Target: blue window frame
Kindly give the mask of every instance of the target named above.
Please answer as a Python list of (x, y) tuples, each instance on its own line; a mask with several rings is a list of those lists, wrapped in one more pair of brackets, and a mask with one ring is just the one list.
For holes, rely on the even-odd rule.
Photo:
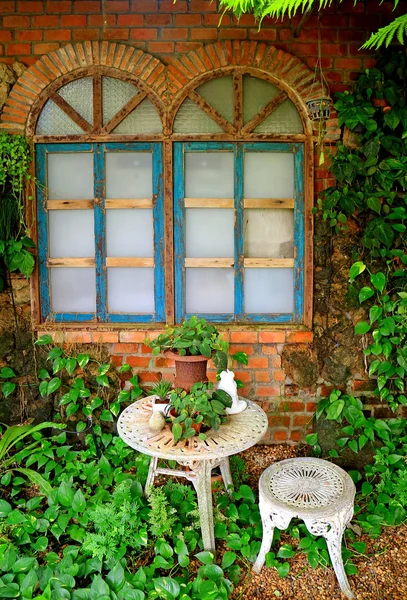
[[(240, 322), (297, 323), (303, 322), (304, 298), (304, 159), (303, 143), (175, 142), (174, 147), (174, 220), (176, 321), (181, 320), (195, 314), (215, 322)], [(195, 218), (195, 229), (191, 230), (188, 242), (188, 211), (215, 209), (220, 208), (233, 211), (232, 225), (234, 229), (231, 256), (215, 256), (209, 246), (214, 245), (215, 234), (219, 236), (218, 224), (211, 240), (211, 229), (205, 219)], [(219, 153), (229, 154), (233, 180), (231, 187), (225, 186), (224, 177), (231, 177), (231, 173), (214, 174), (215, 165), (207, 174), (208, 185), (226, 191), (227, 198), (216, 198), (216, 193), (209, 191), (209, 199), (188, 181), (188, 162), (192, 164), (190, 178), (198, 173), (197, 167), (188, 157), (195, 153), (205, 154), (216, 153), (221, 165), (223, 158)], [(259, 214), (249, 213), (261, 209), (274, 234), (279, 235), (275, 209), (280, 210), (279, 218), (285, 223), (291, 221), (292, 240), (289, 244), (288, 256), (280, 249), (275, 256), (271, 250), (273, 240), (263, 234), (259, 235), (260, 243), (260, 254), (250, 248), (256, 245), (256, 231), (247, 227), (250, 218)], [(188, 246), (192, 249), (205, 228), (209, 251), (200, 256), (188, 257)], [(200, 297), (206, 296), (209, 300), (214, 297), (222, 298), (223, 309), (218, 312), (213, 305), (210, 312), (201, 306)], [(262, 184), (264, 192), (258, 197), (251, 197)], [(197, 178), (206, 190), (205, 179), (199, 173)], [(252, 221), (262, 227), (262, 216)], [(199, 197), (190, 197), (190, 189)], [(263, 174), (258, 168), (266, 164)], [(201, 168), (205, 168), (204, 157)], [(205, 246), (205, 232), (202, 245)]]
[[(165, 307), (163, 245), (164, 229), (162, 175), (162, 145), (158, 143), (73, 143), (69, 144), (37, 144), (36, 149), (36, 171), (38, 182), (38, 242), (41, 312), (42, 321), (48, 319), (60, 322), (83, 322), (87, 321), (110, 322), (161, 322), (165, 320)], [(118, 213), (122, 210), (135, 209), (141, 211), (147, 208), (151, 213), (151, 250), (150, 255), (137, 251), (131, 254), (109, 256), (106, 226), (109, 209), (120, 216), (115, 221), (116, 225), (125, 222), (129, 212)], [(149, 159), (151, 178), (149, 183), (152, 194), (143, 198), (137, 193), (131, 199), (131, 193), (120, 198), (115, 194), (106, 200), (107, 157), (120, 152), (130, 165), (134, 153), (134, 163), (143, 162), (141, 154)], [(121, 310), (112, 286), (119, 281), (119, 289), (125, 291), (128, 283), (133, 293), (128, 293), (128, 302), (134, 302), (134, 310)], [(92, 246), (91, 256), (82, 253), (78, 248), (82, 242), (81, 228), (86, 220)], [(79, 156), (79, 162), (75, 162), (78, 172), (64, 173), (64, 158), (58, 163), (58, 154)], [(75, 294), (69, 287), (76, 284), (76, 276), (90, 292), (78, 305)], [(58, 194), (50, 194), (50, 157), (54, 158), (55, 171), (53, 177)], [(88, 178), (88, 195), (83, 199), (78, 191), (74, 195), (69, 194), (70, 183), (79, 189), (84, 187)], [(140, 300), (141, 310), (137, 304), (139, 296), (145, 295), (145, 284), (146, 280), (151, 288), (147, 308), (145, 300)], [(64, 238), (70, 232), (71, 236), (68, 251), (61, 256), (55, 248), (63, 248)], [(93, 168), (90, 179), (80, 163), (88, 162)], [(116, 181), (120, 190), (120, 172), (115, 180), (112, 173), (111, 181)], [(64, 289), (72, 299), (65, 301)], [(138, 167), (128, 176), (134, 179)], [(73, 309), (65, 308), (71, 301)], [(58, 216), (56, 220), (50, 217), (51, 213)], [(75, 220), (69, 217), (76, 211)], [(142, 234), (143, 224), (138, 228)], [(58, 292), (57, 285), (63, 285)], [(95, 308), (87, 309), (93, 303)], [(66, 274), (68, 283), (63, 281)], [(54, 253), (50, 252), (54, 243)], [(148, 182), (149, 175), (143, 179)], [(135, 231), (134, 240), (138, 237)]]

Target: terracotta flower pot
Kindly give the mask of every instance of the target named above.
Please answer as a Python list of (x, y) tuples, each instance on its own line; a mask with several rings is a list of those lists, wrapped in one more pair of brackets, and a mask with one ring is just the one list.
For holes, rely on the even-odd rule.
[(164, 354), (175, 361), (175, 367), (176, 373), (174, 382), (174, 386), (185, 390), (190, 391), (193, 384), (199, 382), (206, 383), (208, 380), (206, 370), (207, 372), (207, 366), (208, 358), (201, 355), (191, 356), (181, 356), (171, 351), (168, 351)]

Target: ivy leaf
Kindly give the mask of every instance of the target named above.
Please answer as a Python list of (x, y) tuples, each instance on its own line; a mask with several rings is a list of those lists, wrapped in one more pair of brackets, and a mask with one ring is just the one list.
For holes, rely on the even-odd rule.
[(72, 375), (75, 369), (77, 363), (76, 358), (72, 357), (66, 360), (66, 362), (65, 367), (69, 375)]
[(36, 345), (48, 345), (48, 344), (52, 343), (52, 339), (51, 335), (47, 334), (45, 334), (37, 339), (35, 342)]
[(0, 378), (6, 379), (9, 378), (16, 377), (15, 373), (14, 372), (11, 368), (7, 367), (3, 367), (0, 372)]
[(88, 354), (79, 354), (77, 357), (78, 363), (81, 368), (85, 367), (89, 361), (90, 357)]
[(362, 287), (359, 293), (359, 303), (362, 303), (366, 300), (370, 298), (374, 295), (374, 290), (369, 287), (365, 286), (366, 287)]
[(16, 384), (12, 382), (4, 382), (2, 386), (2, 392), (5, 398), (6, 398), (13, 393), (16, 387)]
[(350, 281), (353, 282), (356, 277), (360, 274), (366, 269), (366, 265), (362, 262), (361, 261), (357, 261), (351, 266), (349, 274), (350, 276)]
[(290, 544), (283, 544), (280, 548), (277, 554), (278, 559), (279, 558), (290, 558), (294, 556), (295, 552)]
[(369, 311), (369, 317), (371, 326), (377, 319), (381, 317), (383, 310), (383, 308), (379, 306), (372, 306)]
[(386, 284), (386, 278), (384, 274), (382, 272), (378, 272), (378, 273), (371, 275), (371, 282), (374, 287), (382, 293)]
[(377, 213), (380, 214), (381, 210), (381, 203), (379, 199), (380, 198), (372, 197), (367, 199), (367, 206), (372, 210)]
[(227, 569), (235, 562), (237, 556), (235, 552), (230, 551), (226, 551), (223, 556), (222, 561), (222, 569), (226, 570)]
[(354, 330), (355, 334), (362, 335), (370, 331), (371, 326), (366, 322), (364, 321), (359, 321), (355, 326)]
[(49, 395), (56, 391), (61, 385), (61, 380), (57, 377), (50, 380), (47, 385), (47, 395)]

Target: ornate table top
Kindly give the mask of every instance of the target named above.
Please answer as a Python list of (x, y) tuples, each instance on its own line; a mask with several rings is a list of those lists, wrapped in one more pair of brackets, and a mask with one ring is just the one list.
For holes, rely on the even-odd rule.
[(147, 455), (176, 461), (207, 460), (233, 455), (255, 445), (264, 435), (268, 426), (268, 421), (265, 413), (256, 403), (246, 400), (247, 408), (239, 414), (229, 415), (226, 422), (220, 426), (218, 431), (211, 429), (206, 433), (206, 440), (201, 440), (197, 437), (191, 438), (174, 443), (173, 435), (168, 424), (158, 433), (151, 430), (148, 423), (152, 413), (152, 395), (134, 403), (124, 410), (120, 416), (117, 425), (119, 436), (131, 447)]

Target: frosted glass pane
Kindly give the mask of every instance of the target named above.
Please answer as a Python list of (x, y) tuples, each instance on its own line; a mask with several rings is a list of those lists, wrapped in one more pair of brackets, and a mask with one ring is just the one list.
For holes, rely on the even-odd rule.
[(111, 152), (105, 154), (106, 166), (106, 198), (112, 198), (123, 199), (152, 198), (153, 193), (152, 184), (152, 154), (149, 152)]
[(149, 314), (154, 313), (154, 272), (152, 268), (108, 268), (108, 311), (113, 312), (128, 313), (132, 314), (137, 313), (145, 313)]
[(58, 90), (59, 95), (70, 105), (74, 108), (76, 112), (82, 116), (89, 124), (93, 124), (93, 96), (92, 77), (86, 77), (75, 80), (69, 83)]
[(292, 313), (294, 308), (294, 290), (293, 269), (263, 269), (252, 268), (244, 270), (244, 290), (245, 298), (244, 300), (246, 313)]
[(264, 120), (254, 129), (254, 132), (263, 133), (303, 133), (303, 125), (299, 114), (296, 107), (290, 99), (287, 99), (278, 107)]
[(131, 83), (110, 77), (103, 77), (102, 82), (103, 119), (103, 126), (118, 112), (138, 93), (138, 89)]
[(244, 156), (244, 194), (245, 198), (294, 198), (294, 156), (292, 153), (262, 152), (246, 152)]
[(203, 209), (191, 208), (186, 210), (186, 257), (234, 257), (234, 213), (233, 209)]
[(162, 123), (158, 111), (147, 97), (114, 129), (112, 133), (117, 134), (147, 134), (162, 133)]
[(227, 268), (186, 268), (186, 309), (187, 313), (234, 313), (234, 270)]
[(43, 108), (37, 123), (36, 130), (36, 135), (80, 135), (84, 133), (83, 129), (80, 127), (63, 111), (51, 100), (48, 100)]
[(106, 211), (106, 226), (107, 256), (112, 257), (153, 257), (153, 218), (151, 209), (116, 209)]
[(294, 235), (294, 211), (289, 209), (245, 209), (244, 214), (245, 221), (244, 236), (244, 253), (245, 257), (283, 258), (294, 258), (294, 247), (293, 243)]
[(243, 114), (244, 124), (251, 120), (252, 118), (274, 98), (281, 93), (281, 90), (274, 85), (263, 80), (246, 75), (243, 79)]
[(52, 210), (48, 212), (49, 222), (50, 257), (54, 258), (69, 257), (94, 257), (95, 253), (94, 226), (94, 214), (93, 210)]
[(190, 99), (186, 98), (177, 113), (174, 124), (174, 133), (223, 133), (224, 131), (214, 120), (203, 111)]
[(96, 282), (95, 269), (91, 268), (50, 268), (51, 292), (51, 309), (53, 312), (72, 313), (80, 313), (87, 312), (94, 313), (96, 310)]
[(94, 198), (93, 161), (93, 153), (49, 153), (48, 158), (48, 199), (87, 200)]
[(234, 175), (233, 171), (234, 155), (230, 152), (197, 152), (185, 154), (185, 196), (195, 198), (233, 198), (234, 194)]
[(222, 77), (214, 79), (198, 87), (195, 91), (199, 94), (225, 118), (230, 122), (233, 123), (234, 119), (234, 100), (233, 81), (231, 76)]

